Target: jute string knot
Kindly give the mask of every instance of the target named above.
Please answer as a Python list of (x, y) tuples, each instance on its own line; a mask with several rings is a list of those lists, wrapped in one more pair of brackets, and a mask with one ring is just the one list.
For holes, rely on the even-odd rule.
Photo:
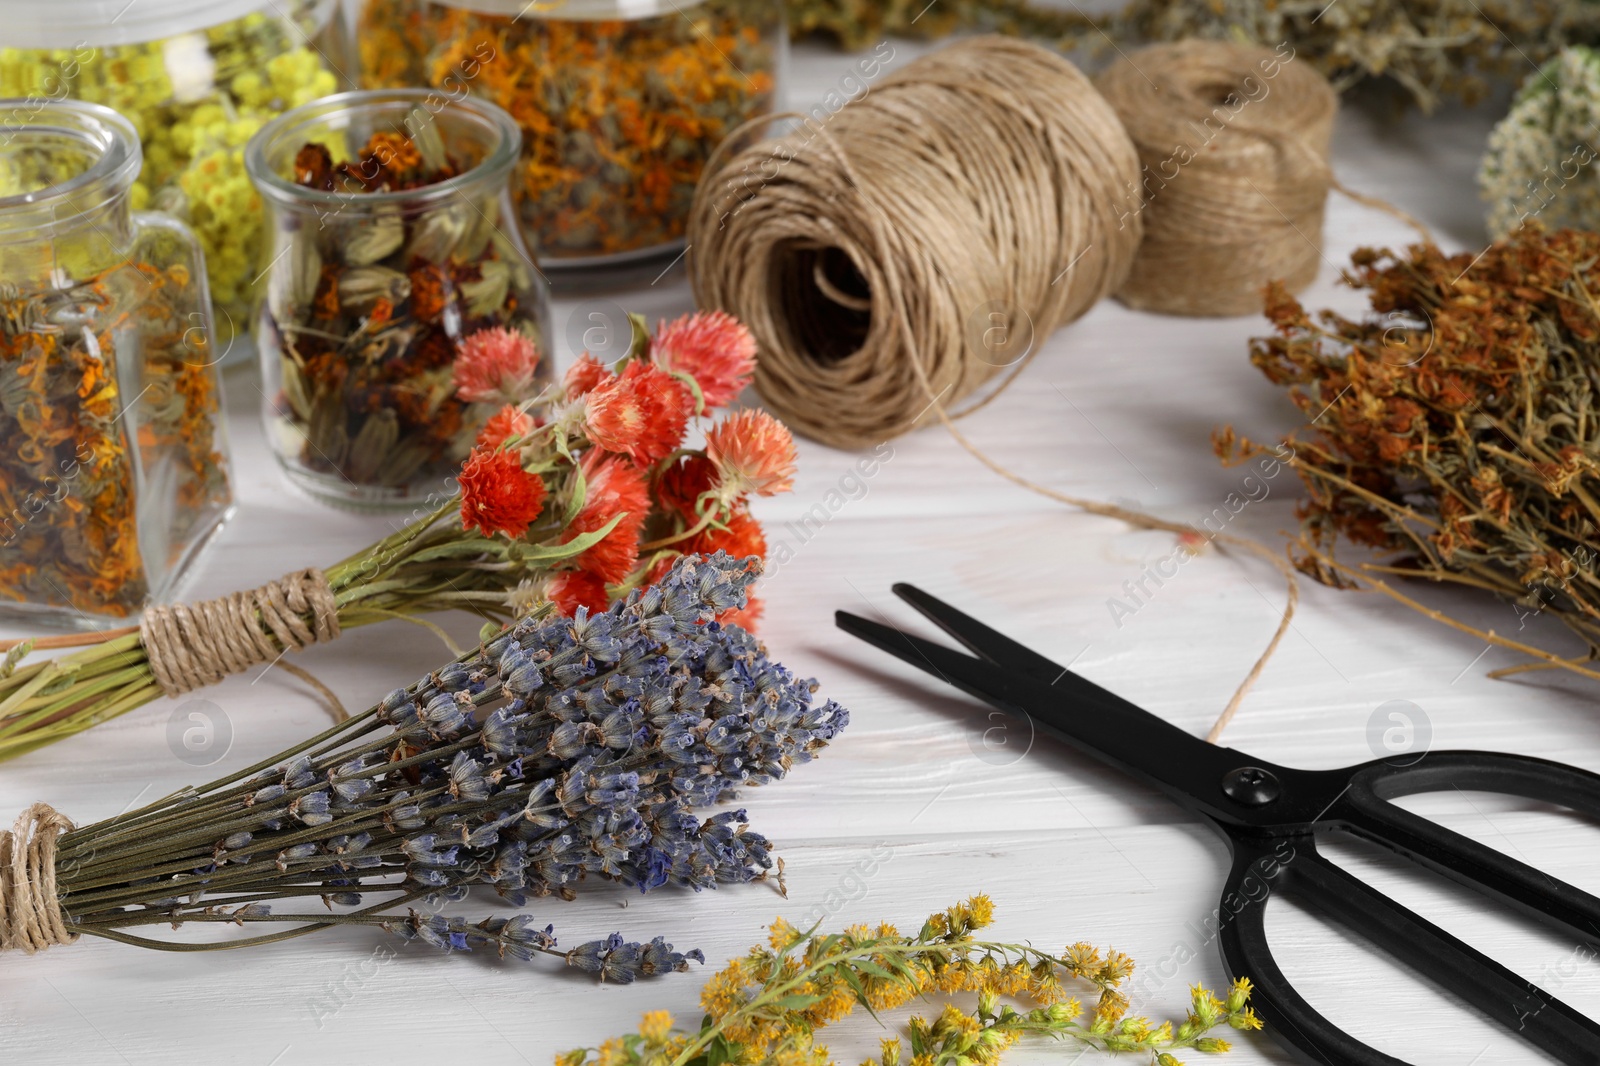
[(1132, 272), (1115, 295), (1130, 307), (1195, 317), (1260, 313), (1263, 287), (1275, 279), (1297, 292), (1313, 282), (1321, 266), (1323, 222), (1328, 191), (1335, 182), (1327, 159), (1338, 97), (1325, 76), (1292, 54), (1252, 45), (1196, 40), (1148, 46), (1120, 59), (1095, 78), (1095, 85), (1114, 109), (1137, 147), (1142, 167), (1139, 184), (1124, 199), (1145, 217), (1145, 236)]
[(197, 604), (150, 608), (145, 614), (139, 630), (155, 681), (168, 696), (176, 696), (212, 684), (255, 664), (275, 660), (282, 652), (336, 639), (340, 633), (336, 602), (325, 575), (314, 567), (287, 575), (251, 591), (239, 592)]
[(74, 828), (73, 823), (46, 803), (36, 803), (21, 814), (9, 832), (0, 832), (0, 951), (20, 950), (29, 955), (58, 944), (72, 943), (79, 937), (69, 927), (58, 901), (55, 860), (58, 837)]

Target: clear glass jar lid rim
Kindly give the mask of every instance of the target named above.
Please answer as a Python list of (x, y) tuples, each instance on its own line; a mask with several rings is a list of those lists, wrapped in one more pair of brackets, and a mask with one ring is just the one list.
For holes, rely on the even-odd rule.
[[(294, 17), (306, 12), (317, 12), (320, 22), (322, 9), (332, 10), (335, 0), (101, 0), (0, 0), (0, 24), (4, 24), (4, 45), (9, 48), (70, 50), (120, 46), (158, 41), (219, 26), (259, 11), (273, 18)], [(92, 61), (92, 57), (79, 56), (78, 63)]]

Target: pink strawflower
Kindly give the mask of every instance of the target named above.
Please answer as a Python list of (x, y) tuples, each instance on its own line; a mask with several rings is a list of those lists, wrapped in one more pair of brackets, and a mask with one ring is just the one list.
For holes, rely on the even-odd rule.
[(721, 475), (719, 492), (730, 502), (750, 493), (768, 496), (791, 490), (797, 463), (796, 448), (790, 431), (769, 413), (759, 410), (749, 410), (733, 414), (707, 432), (705, 454)]
[(749, 383), (755, 366), (757, 346), (753, 334), (735, 318), (720, 310), (687, 315), (669, 323), (664, 321), (659, 324), (649, 350), (651, 360), (666, 371), (687, 374), (696, 379), (707, 409), (724, 406), (734, 400)]
[(454, 365), (454, 380), (458, 396), (469, 402), (497, 402), (515, 404), (527, 399), (534, 391), (540, 354), (536, 344), (525, 335), (502, 327), (480, 329), (459, 343)]

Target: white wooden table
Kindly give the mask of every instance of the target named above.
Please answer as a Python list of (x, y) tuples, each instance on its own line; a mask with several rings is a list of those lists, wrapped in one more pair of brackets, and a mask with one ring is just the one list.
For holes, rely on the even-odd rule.
[[(1226, 864), (1222, 844), (1155, 795), (1043, 738), (985, 746), (990, 723), (970, 701), (840, 634), (831, 621), (836, 607), (912, 621), (888, 592), (894, 580), (918, 582), (1188, 730), (1204, 732), (1272, 633), (1284, 594), (1277, 574), (1258, 560), (1211, 554), (1188, 565), (1133, 617), (1115, 625), (1106, 601), (1172, 546), (1170, 537), (1075, 513), (991, 477), (937, 428), (892, 442), (892, 457), (868, 480), (850, 478), (859, 457), (804, 442), (795, 493), (759, 505), (773, 545), (788, 542), (795, 556), (765, 582), (766, 639), (774, 653), (852, 709), (853, 726), (818, 762), (744, 799), (787, 863), (788, 900), (764, 884), (704, 893), (598, 890), (533, 908), (570, 944), (615, 931), (705, 949), (706, 971), (627, 987), (599, 987), (577, 973), (395, 947), (378, 933), (337, 931), (252, 951), (177, 956), (92, 940), (0, 964), (0, 1056), (8, 1063), (293, 1064), (323, 1062), (546, 1064), (552, 1053), (630, 1030), (643, 1010), (665, 1007), (693, 1025), (701, 977), (754, 941), (772, 916), (917, 924), (925, 913), (978, 890), (996, 898), (999, 934), (1056, 947), (1081, 938), (1129, 952), (1146, 967), (1133, 992), (1136, 1012), (1182, 1016), (1189, 983), (1220, 984), (1223, 970), (1206, 931)], [(1243, 477), (1213, 460), (1207, 435), (1224, 422), (1266, 439), (1295, 425), (1294, 409), (1245, 359), (1261, 319), (1187, 320), (1137, 314), (1109, 301), (1050, 340), (1022, 382), (965, 427), (998, 460), (1059, 489), (1195, 521), (1220, 505)], [(1509, 658), (1378, 598), (1308, 587), (1292, 633), (1226, 736), (1231, 745), (1286, 764), (1328, 768), (1370, 758), (1369, 725), (1387, 700), (1409, 700), (1429, 722), (1433, 746), (1501, 748), (1600, 769), (1600, 722), (1593, 685), (1557, 677), (1494, 683), (1483, 675)], [(290, 675), (242, 676), (204, 694), (232, 741), (211, 766), (187, 765), (169, 747), (168, 722), (179, 705), (166, 701), (0, 768), (0, 813), (43, 799), (83, 823), (245, 765), (323, 728), (325, 714)], [(1507, 1064), (1545, 1061), (1508, 1035), (1316, 920), (1274, 902), (1267, 921), (1289, 972), (1318, 1007), (1386, 1050), (1414, 1062)], [(385, 519), (329, 511), (292, 491), (265, 454), (252, 373), (228, 378), (240, 511), (202, 562), (189, 594), (210, 596), (353, 553), (387, 528)], [(1335, 136), (1336, 168), (1345, 182), (1416, 212), (1453, 248), (1483, 240), (1472, 174), (1493, 110), (1403, 118), (1346, 107)], [(1576, 945), (1480, 908), (1461, 892), (1424, 881), (1352, 844), (1338, 859), (1590, 1015), (1600, 1015), (1600, 968)], [(1595, 827), (1521, 803), (1459, 793), (1413, 806), (1593, 891), (1600, 890)], [(349, 703), (363, 705), (445, 657), (425, 630), (396, 624), (357, 631), (300, 659)], [(1335, 281), (1352, 248), (1410, 239), (1394, 220), (1335, 197), (1327, 229), (1327, 266), (1307, 301), (1354, 311), (1359, 302)], [(1280, 544), (1300, 488), (1285, 474), (1231, 528)], [(809, 47), (796, 51), (791, 104), (820, 100), (853, 60)], [(691, 308), (681, 274), (603, 296), (655, 317)], [(840, 1028), (829, 1042), (844, 1063), (875, 1049), (880, 1030), (865, 1017)], [(1515, 629), (1513, 608), (1462, 596), (1449, 605), (1480, 625)], [(1289, 1061), (1267, 1037), (1243, 1040), (1230, 1061), (1246, 1065)], [(844, 499), (820, 531), (796, 532), (796, 519), (837, 491)], [(1075, 1059), (1072, 1047), (1036, 1044), (1013, 1052), (1017, 1063)], [(585, 301), (562, 298), (554, 307), (558, 339)], [(489, 912), (493, 898), (462, 904), (461, 913)], [(898, 63), (922, 50), (901, 42)], [(468, 638), (471, 620), (446, 620)]]

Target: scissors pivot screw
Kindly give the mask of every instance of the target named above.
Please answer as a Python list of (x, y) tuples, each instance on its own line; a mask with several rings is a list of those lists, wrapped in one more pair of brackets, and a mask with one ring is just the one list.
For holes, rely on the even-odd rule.
[(1231, 799), (1245, 806), (1264, 806), (1274, 802), (1282, 795), (1281, 781), (1271, 772), (1260, 767), (1248, 766), (1232, 770), (1225, 774), (1222, 783), (1223, 792)]

